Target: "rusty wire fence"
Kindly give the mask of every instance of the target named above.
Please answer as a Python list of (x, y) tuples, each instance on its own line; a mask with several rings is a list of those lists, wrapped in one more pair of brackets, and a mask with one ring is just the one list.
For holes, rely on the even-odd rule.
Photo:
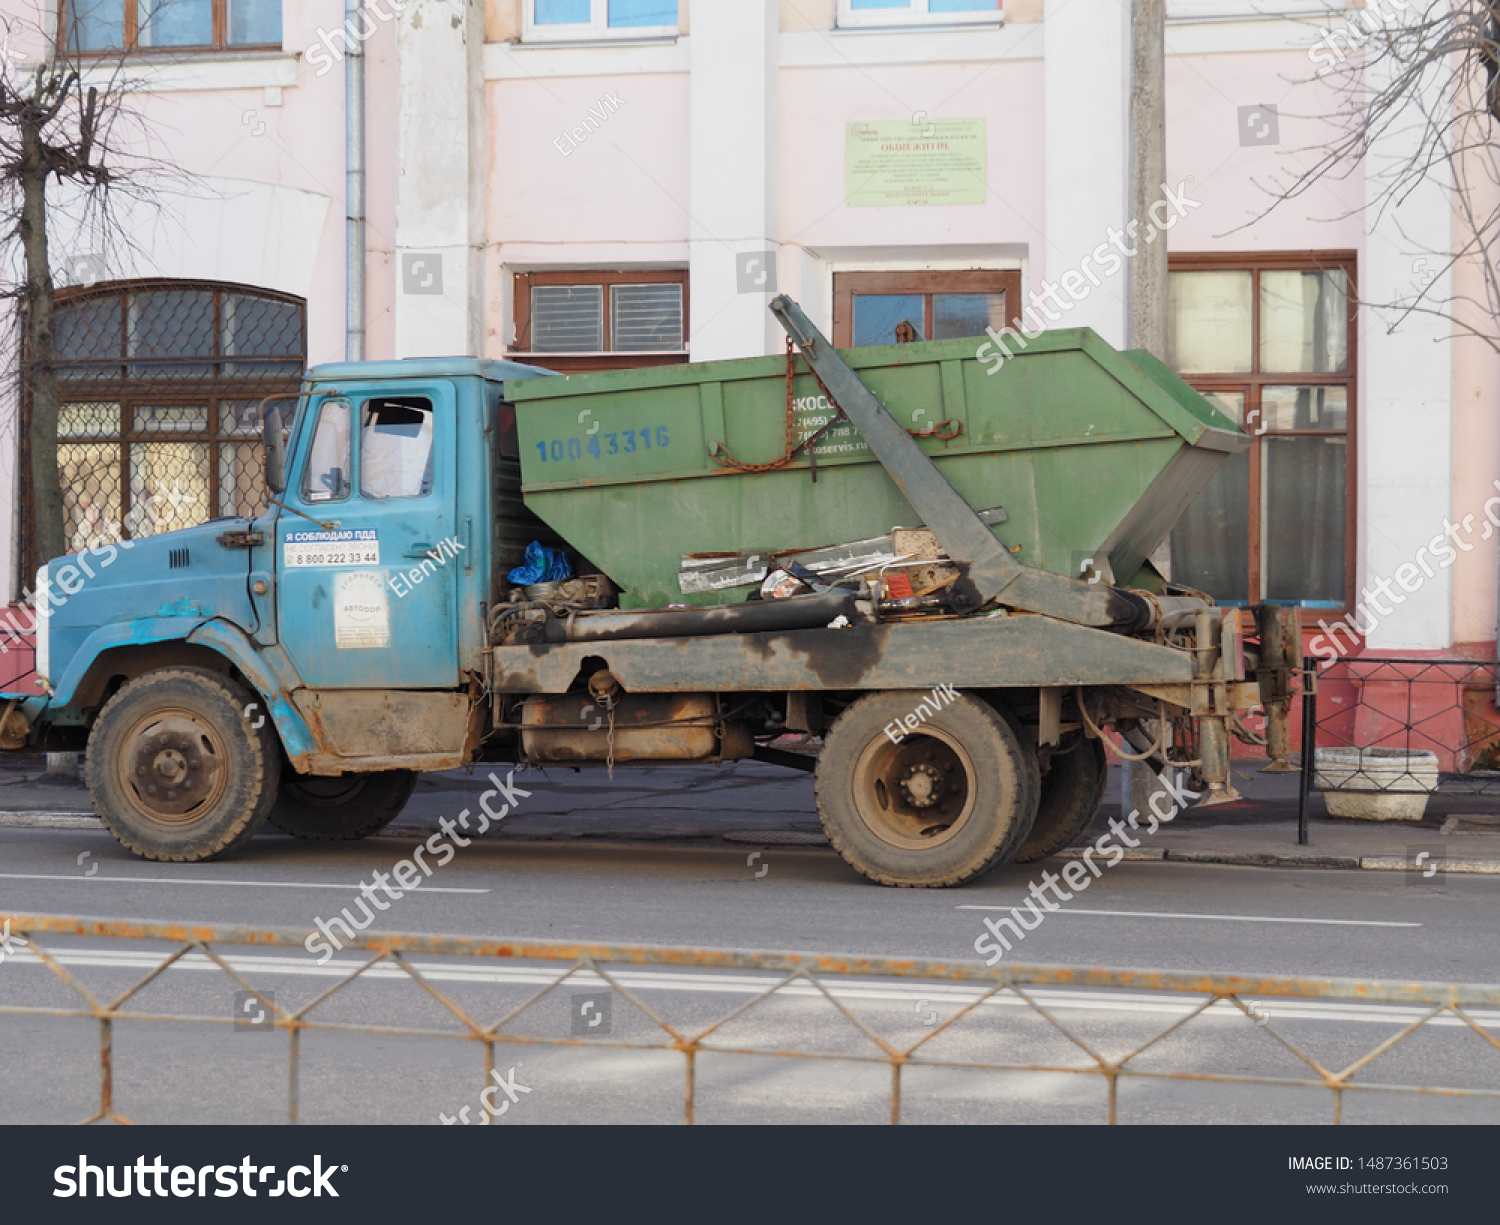
[[(428, 1038), (472, 1043), (483, 1060), (482, 1086), (500, 1081), (496, 1048), (543, 1045), (678, 1053), (683, 1059), (683, 1121), (695, 1122), (699, 1056), (707, 1054), (882, 1065), (889, 1069), (889, 1121), (902, 1122), (903, 1077), (918, 1069), (1041, 1074), (1103, 1082), (1103, 1122), (1118, 1123), (1121, 1082), (1189, 1082), (1233, 1088), (1268, 1086), (1327, 1091), (1333, 1123), (1342, 1123), (1348, 1094), (1500, 1099), (1500, 1088), (1484, 1088), (1472, 1041), (1448, 1084), (1361, 1078), (1375, 1061), (1432, 1026), (1480, 1038), (1485, 1056), (1500, 1053), (1500, 1011), (1500, 986), (1016, 965), (988, 968), (975, 962), (426, 936), (363, 935), (344, 945), (364, 960), (295, 1010), (278, 1006), (270, 987), (253, 984), (232, 949), (304, 948), (310, 933), (295, 930), (24, 915), (11, 917), (6, 949), (37, 958), (79, 997), (76, 1007), (39, 1007), (0, 998), (0, 1016), (91, 1019), (98, 1025), (98, 1109), (82, 1122), (132, 1122), (115, 1106), (115, 1025), (120, 1022), (238, 1025), (232, 1016), (137, 1010), (130, 1005), (140, 993), (185, 958), (204, 959), (265, 1008), (268, 1023), (287, 1035), (287, 1122), (298, 1123), (303, 1035), (319, 1032)], [(1206, 1015), (1241, 1016), (1297, 1060), (1297, 1076), (1147, 1066), (1147, 1054)], [(512, 1021), (584, 975), (596, 976), (651, 1020), (658, 1033), (646, 1041), (505, 1032)], [(830, 1052), (773, 1043), (745, 1043), (725, 1036), (732, 1021), (799, 987), (802, 994), (821, 997), (854, 1026), (868, 1046), (862, 1051)], [(1076, 1060), (977, 1059), (934, 1053), (941, 1036), (1003, 997), (1021, 1015), (1065, 1039)], [(630, 982), (632, 967), (677, 973), (707, 970), (763, 975), (746, 1000), (709, 1022), (686, 1026), (667, 1020)], [(451, 1029), (315, 1019), (313, 1013), (378, 967), (412, 981), (457, 1023)], [(435, 970), (417, 965), (412, 958), (469, 959), (546, 969), (550, 981), (488, 1024), (431, 980)], [(1389, 1034), (1336, 1066), (1315, 1056), (1287, 1034), (1280, 1010), (1313, 1005), (1380, 1008)], [(883, 1034), (853, 1009), (862, 987), (874, 983), (919, 983), (930, 996), (962, 999), (957, 1011), (913, 1042)], [(158, 963), (128, 989), (104, 997), (63, 964), (70, 959), (57, 937), (169, 945)], [(1169, 1024), (1114, 1055), (1060, 1014), (1128, 993), (1160, 999)], [(979, 1018), (1003, 1029), (1005, 1017)]]

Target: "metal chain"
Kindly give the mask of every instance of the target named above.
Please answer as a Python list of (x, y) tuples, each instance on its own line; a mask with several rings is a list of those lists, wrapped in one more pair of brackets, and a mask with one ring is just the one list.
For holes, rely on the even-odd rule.
[[(807, 451), (811, 461), (816, 465), (816, 456), (812, 449), (814, 444), (837, 425), (849, 419), (816, 371), (809, 367), (809, 371), (833, 410), (827, 423), (799, 443), (795, 439), (795, 423), (794, 384), (796, 351), (792, 338), (788, 336), (785, 342), (785, 453), (776, 460), (758, 464), (738, 461), (724, 442), (715, 442), (711, 457), (715, 463), (726, 469), (749, 474), (759, 474), (781, 469), (792, 463), (800, 452)], [(958, 437), (962, 432), (962, 423), (951, 417), (926, 429), (906, 431), (913, 437), (934, 437), (947, 441)]]

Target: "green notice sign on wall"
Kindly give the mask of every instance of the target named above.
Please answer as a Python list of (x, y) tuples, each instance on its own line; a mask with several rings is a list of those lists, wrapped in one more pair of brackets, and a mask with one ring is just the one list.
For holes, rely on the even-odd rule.
[(986, 119), (922, 120), (852, 121), (846, 124), (846, 204), (850, 207), (876, 207), (983, 204), (986, 200)]

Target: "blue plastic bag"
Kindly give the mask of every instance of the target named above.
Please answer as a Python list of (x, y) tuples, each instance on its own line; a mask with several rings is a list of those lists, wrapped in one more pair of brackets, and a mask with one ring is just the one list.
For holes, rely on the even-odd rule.
[(549, 548), (534, 540), (526, 547), (526, 563), (508, 572), (508, 581), (522, 587), (545, 582), (563, 582), (573, 577), (573, 571), (566, 555), (562, 550)]

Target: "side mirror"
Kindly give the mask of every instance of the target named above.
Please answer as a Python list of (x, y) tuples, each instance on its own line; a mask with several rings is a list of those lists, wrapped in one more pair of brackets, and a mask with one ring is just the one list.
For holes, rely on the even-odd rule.
[(266, 483), (273, 495), (281, 495), (286, 489), (286, 467), (285, 442), (281, 408), (268, 406), (263, 413), (263, 439), (266, 463)]

